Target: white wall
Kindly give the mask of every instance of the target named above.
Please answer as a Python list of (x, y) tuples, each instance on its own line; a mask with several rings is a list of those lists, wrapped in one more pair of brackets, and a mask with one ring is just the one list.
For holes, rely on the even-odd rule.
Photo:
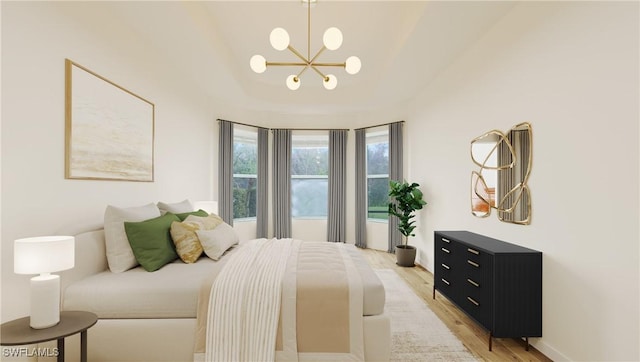
[[(113, 24), (107, 14), (81, 3), (33, 2), (2, 2), (2, 149), (2, 303), (1, 318), (3, 322), (28, 313), (28, 277), (13, 274), (13, 242), (16, 238), (52, 234), (74, 233), (87, 228), (101, 225), (106, 205), (131, 206), (160, 201), (173, 202), (189, 198), (193, 200), (213, 198), (212, 185), (217, 185), (211, 169), (214, 161), (213, 145), (216, 138), (215, 118), (226, 109), (211, 102), (182, 82), (177, 74), (122, 24)], [(65, 121), (64, 116), (64, 58), (71, 59), (155, 104), (155, 183), (69, 180), (64, 178)]]
[[(468, 230), (543, 251), (543, 337), (533, 344), (554, 360), (639, 360), (639, 212), (638, 195), (639, 51), (638, 3), (559, 2), (519, 4), (453, 64), (431, 85), (416, 97), (407, 127), (410, 146), (409, 177), (423, 186), (428, 206), (421, 213), (416, 242), (420, 249), (420, 262), (433, 271), (433, 230)], [(519, 226), (499, 222), (494, 214), (488, 219), (473, 218), (470, 211), (470, 172), (476, 169), (470, 158), (470, 140), (492, 129), (506, 130), (523, 121), (531, 122), (533, 130), (533, 164), (530, 182), (533, 209), (531, 226)]]

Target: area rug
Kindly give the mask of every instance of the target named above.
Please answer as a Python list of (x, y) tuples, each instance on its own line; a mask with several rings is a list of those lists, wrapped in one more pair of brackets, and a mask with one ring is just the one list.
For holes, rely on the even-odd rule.
[(461, 342), (431, 310), (411, 289), (396, 272), (390, 269), (377, 269), (376, 272), (384, 285), (386, 293), (385, 313), (391, 318), (392, 348), (390, 361), (478, 361)]

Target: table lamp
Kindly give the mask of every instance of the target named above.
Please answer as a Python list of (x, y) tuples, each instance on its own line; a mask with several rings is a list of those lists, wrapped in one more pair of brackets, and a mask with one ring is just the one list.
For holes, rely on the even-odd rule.
[(44, 329), (58, 324), (60, 320), (60, 277), (49, 273), (70, 269), (74, 267), (74, 250), (75, 238), (71, 236), (45, 236), (14, 240), (14, 273), (19, 274), (41, 274), (30, 279), (30, 326), (35, 329)]
[(195, 209), (197, 210), (201, 209), (209, 213), (218, 214), (218, 202), (216, 201), (195, 201), (193, 204)]

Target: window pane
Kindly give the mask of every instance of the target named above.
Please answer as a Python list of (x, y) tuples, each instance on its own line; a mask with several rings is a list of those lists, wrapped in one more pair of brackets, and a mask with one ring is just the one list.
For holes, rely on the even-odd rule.
[(257, 143), (250, 143), (240, 142), (234, 141), (234, 145), (233, 154), (234, 158), (233, 163), (233, 174), (251, 174), (255, 175), (257, 172)]
[(292, 175), (328, 175), (328, 148), (326, 145), (323, 147), (292, 147), (292, 158), (291, 162), (292, 168)]
[(388, 128), (380, 129), (368, 131), (366, 137), (367, 177), (367, 192), (368, 218), (387, 221), (388, 217), (389, 157), (389, 145)]
[(368, 207), (368, 218), (374, 219), (387, 220), (388, 214), (388, 191), (389, 177), (380, 177), (378, 178), (368, 178), (367, 181)]
[(376, 143), (367, 144), (367, 174), (370, 175), (388, 175), (389, 171), (389, 146), (388, 142), (380, 142)]
[(233, 215), (234, 219), (247, 218), (256, 218), (256, 212), (257, 152), (257, 133), (254, 129), (249, 130), (239, 127), (234, 130), (233, 169)]
[(291, 197), (292, 207), (292, 217), (327, 217), (328, 192), (328, 178), (321, 179), (305, 178), (293, 178), (291, 183), (292, 191)]
[(256, 217), (256, 183), (257, 179), (253, 177), (236, 176), (233, 179), (233, 211), (234, 219)]

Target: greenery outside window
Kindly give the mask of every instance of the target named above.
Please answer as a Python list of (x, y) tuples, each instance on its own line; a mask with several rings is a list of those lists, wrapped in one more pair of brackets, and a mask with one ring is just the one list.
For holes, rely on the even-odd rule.
[(314, 134), (297, 133), (292, 135), (291, 170), (291, 213), (293, 218), (327, 218), (328, 196), (328, 134), (318, 134), (314, 131)]
[(367, 187), (367, 204), (368, 220), (388, 221), (388, 205), (389, 199), (388, 195), (389, 189), (389, 137), (388, 128), (376, 128), (367, 131), (366, 137)]
[(234, 220), (239, 219), (256, 219), (256, 195), (257, 173), (257, 131), (253, 129), (247, 129), (237, 126), (234, 128), (233, 167), (233, 214)]

